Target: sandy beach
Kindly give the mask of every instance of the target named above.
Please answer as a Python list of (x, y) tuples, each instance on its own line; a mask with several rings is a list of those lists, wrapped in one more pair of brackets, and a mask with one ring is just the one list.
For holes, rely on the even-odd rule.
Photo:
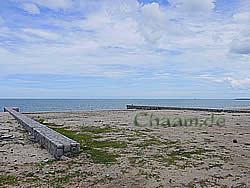
[[(55, 161), (48, 152), (33, 141), (31, 136), (7, 113), (0, 113), (0, 187), (250, 187), (250, 114), (244, 113), (214, 113), (215, 120), (220, 118), (225, 120), (224, 126), (217, 126), (216, 121), (210, 126), (203, 125), (193, 126), (164, 126), (164, 124), (156, 126), (157, 122), (154, 118), (158, 117), (162, 122), (164, 117), (169, 117), (172, 121), (181, 119), (183, 121), (184, 117), (197, 117), (201, 123), (207, 118), (211, 118), (211, 113), (207, 112), (187, 111), (168, 111), (164, 110), (156, 111), (115, 110), (111, 111), (57, 112), (27, 113), (26, 115), (81, 143), (81, 153), (61, 161)], [(135, 115), (144, 111), (147, 115), (140, 114), (137, 119), (141, 126), (134, 126)], [(143, 125), (149, 122), (151, 112), (153, 119), (153, 126)]]

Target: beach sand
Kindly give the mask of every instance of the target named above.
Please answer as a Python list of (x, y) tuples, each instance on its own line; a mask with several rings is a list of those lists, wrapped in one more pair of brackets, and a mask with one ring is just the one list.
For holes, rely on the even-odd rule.
[[(62, 161), (55, 161), (46, 150), (41, 148), (17, 123), (8, 113), (0, 113), (0, 187), (101, 187), (226, 187), (250, 187), (250, 114), (214, 113), (214, 119), (225, 118), (225, 126), (219, 126), (215, 123), (211, 126), (178, 126), (174, 127), (152, 126), (135, 126), (133, 120), (137, 113), (146, 112), (148, 116), (139, 115), (138, 120), (141, 124), (149, 122), (150, 113), (153, 113), (153, 118), (158, 117), (167, 117), (171, 119), (179, 118), (183, 121), (184, 117), (198, 117), (201, 123), (204, 119), (211, 117), (211, 113), (192, 111), (147, 111), (119, 110), (115, 111), (56, 112), (30, 113), (26, 115), (45, 124), (50, 127), (81, 142), (82, 150), (80, 154)], [(7, 139), (8, 136), (14, 136)]]

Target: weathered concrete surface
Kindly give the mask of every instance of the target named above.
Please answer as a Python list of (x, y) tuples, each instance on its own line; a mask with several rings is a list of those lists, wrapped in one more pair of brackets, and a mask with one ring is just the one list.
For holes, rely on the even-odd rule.
[(73, 140), (68, 138), (61, 134), (51, 129), (46, 126), (39, 123), (22, 114), (18, 112), (20, 110), (17, 108), (5, 107), (4, 110), (5, 112), (9, 112), (18, 122), (20, 124), (33, 136), (35, 140), (39, 142), (41, 146), (48, 150), (50, 154), (54, 156), (56, 159), (60, 159), (63, 155), (65, 156), (69, 156), (72, 154), (79, 153), (80, 151), (80, 144)]
[[(18, 112), (19, 112), (19, 108), (17, 107), (11, 107), (12, 109)], [(7, 109), (4, 108), (4, 112), (8, 112)]]

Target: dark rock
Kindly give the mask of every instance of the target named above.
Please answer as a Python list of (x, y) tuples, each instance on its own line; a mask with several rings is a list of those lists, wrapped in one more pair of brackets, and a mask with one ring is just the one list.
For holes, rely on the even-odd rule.
[(233, 143), (237, 143), (239, 142), (235, 139), (234, 138)]

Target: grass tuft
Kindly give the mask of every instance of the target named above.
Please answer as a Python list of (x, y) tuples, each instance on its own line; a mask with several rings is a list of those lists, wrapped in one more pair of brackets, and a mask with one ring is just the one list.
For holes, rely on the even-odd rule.
[(0, 186), (7, 185), (17, 185), (17, 181), (18, 183), (17, 178), (17, 177), (12, 175), (0, 175)]
[(100, 149), (111, 148), (124, 148), (128, 147), (126, 142), (118, 141), (102, 140), (104, 141), (93, 140), (93, 138), (102, 138), (100, 137), (92, 136), (92, 134), (90, 133), (85, 133), (91, 131), (93, 132), (91, 133), (95, 133), (97, 134), (105, 132), (110, 131), (110, 129), (99, 129), (97, 128), (93, 129), (93, 127), (81, 129), (81, 131), (84, 130), (84, 132), (80, 132), (75, 130), (70, 130), (70, 129), (66, 127), (67, 128), (51, 128), (54, 130), (78, 142), (79, 142), (82, 150), (83, 151), (91, 155), (91, 159), (92, 159), (94, 163), (100, 163), (107, 164), (116, 162), (116, 158), (120, 157), (120, 156), (107, 151), (102, 150)]

